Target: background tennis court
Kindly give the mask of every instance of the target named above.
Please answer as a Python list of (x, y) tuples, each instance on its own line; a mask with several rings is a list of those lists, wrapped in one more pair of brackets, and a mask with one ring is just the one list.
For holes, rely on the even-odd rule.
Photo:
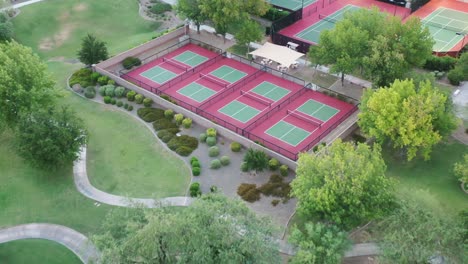
[(324, 16), (320, 15), (318, 18), (323, 19), (318, 22), (303, 30), (295, 35), (297, 37), (314, 43), (318, 43), (321, 31), (334, 28), (336, 23), (344, 18), (344, 14), (349, 11), (355, 11), (361, 8), (353, 5), (347, 5), (330, 15)]
[(311, 4), (316, 2), (318, 0), (303, 0), (303, 3), (302, 0), (266, 0), (273, 5), (280, 7), (282, 7), (289, 10), (293, 10), (294, 11), (300, 9), (301, 7), (305, 7), (304, 8)]
[(173, 78), (177, 76), (178, 74), (163, 68), (159, 66), (155, 66), (139, 74), (141, 75), (141, 76), (159, 84), (162, 84)]
[(236, 82), (248, 74), (246, 73), (238, 70), (229, 66), (225, 65), (224, 65), (209, 73), (212, 75), (227, 82), (232, 83)]
[(280, 100), (285, 96), (290, 93), (290, 90), (281, 87), (269, 82), (265, 81), (264, 81), (249, 91), (269, 99), (275, 102), (276, 102)]
[(190, 98), (191, 99), (198, 102), (202, 102), (207, 99), (213, 95), (217, 93), (217, 92), (203, 85), (194, 82), (176, 91), (180, 94)]
[(303, 104), (295, 110), (304, 114), (310, 116), (323, 122), (326, 122), (338, 113), (340, 111), (337, 109), (332, 107), (314, 100), (313, 99), (309, 99)]
[(191, 51), (184, 51), (184, 52), (176, 56), (171, 58), (172, 59), (192, 67), (195, 67), (204, 62), (208, 60), (208, 58)]
[(311, 133), (305, 130), (287, 122), (281, 119), (280, 121), (268, 129), (265, 133), (282, 141), (292, 146), (296, 146), (306, 139)]
[(440, 7), (431, 13), (426, 17), (422, 21), (423, 24), (428, 27), (436, 43), (433, 48), (433, 50), (438, 52), (445, 51), (449, 51), (458, 43), (463, 40), (463, 34), (468, 34), (468, 13), (451, 9)]
[(247, 122), (260, 113), (261, 111), (237, 100), (234, 100), (217, 111), (224, 114), (243, 123)]

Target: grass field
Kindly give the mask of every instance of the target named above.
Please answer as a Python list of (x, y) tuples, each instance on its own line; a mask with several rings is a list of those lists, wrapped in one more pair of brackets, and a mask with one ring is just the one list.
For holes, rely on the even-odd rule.
[[(15, 264), (36, 263), (40, 264), (44, 263), (51, 264), (82, 264), (81, 260), (71, 251), (59, 244), (51, 241), (35, 239), (23, 240), (15, 241), (4, 244), (0, 244), (0, 257), (1, 263)], [(47, 255), (43, 253), (47, 251)]]

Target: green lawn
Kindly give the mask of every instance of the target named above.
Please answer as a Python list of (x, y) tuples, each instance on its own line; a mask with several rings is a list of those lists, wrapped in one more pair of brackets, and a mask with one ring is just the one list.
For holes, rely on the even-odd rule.
[(42, 57), (48, 59), (54, 57), (75, 57), (80, 46), (81, 40), (87, 33), (93, 33), (108, 44), (110, 54), (116, 54), (150, 39), (155, 35), (154, 31), (159, 28), (161, 23), (145, 21), (139, 16), (137, 1), (123, 0), (82, 0), (78, 1), (72, 0), (61, 0), (59, 1), (46, 1), (21, 8), (21, 14), (13, 20), (16, 37), (22, 44), (32, 47)]
[(59, 244), (51, 241), (35, 239), (23, 240), (15, 241), (3, 244), (0, 244), (0, 257), (1, 263), (16, 264), (34, 263), (43, 264), (82, 264), (81, 260), (71, 251)]

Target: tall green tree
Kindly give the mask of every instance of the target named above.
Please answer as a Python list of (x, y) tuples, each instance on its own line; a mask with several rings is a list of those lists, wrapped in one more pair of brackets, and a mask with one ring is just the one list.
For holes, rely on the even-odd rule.
[(201, 23), (208, 19), (207, 15), (200, 10), (200, 4), (201, 0), (179, 0), (176, 7), (177, 11), (185, 17), (193, 21), (197, 27), (197, 33), (200, 33), (200, 27)]
[(430, 258), (441, 257), (445, 258), (445, 263), (467, 263), (468, 259), (468, 246), (464, 237), (466, 230), (463, 230), (462, 222), (442, 217), (433, 213), (431, 209), (423, 207), (421, 203), (413, 201), (401, 201), (398, 209), (387, 218), (381, 222), (379, 226), (382, 236), (380, 246), (382, 253), (382, 263), (429, 263)]
[(47, 169), (55, 169), (69, 164), (78, 158), (78, 153), (80, 149), (86, 142), (86, 132), (82, 120), (77, 117), (74, 112), (63, 106), (59, 111), (49, 107), (48, 111), (38, 110), (21, 117), (17, 130), (16, 137), (18, 150), (20, 155), (35, 166)]
[(259, 24), (255, 21), (251, 20), (245, 20), (242, 24), (241, 28), (240, 29), (236, 34), (235, 36), (237, 44), (243, 46), (245, 45), (247, 48), (247, 54), (249, 53), (250, 49), (250, 42), (258, 41), (262, 39), (264, 34), (263, 33), (262, 29)]
[(309, 218), (318, 218), (332, 222), (344, 228), (350, 228), (383, 215), (390, 209), (394, 201), (394, 182), (385, 176), (386, 166), (381, 156), (380, 147), (376, 144), (372, 148), (364, 144), (355, 145), (351, 143), (337, 140), (330, 147), (322, 148), (319, 155), (305, 154), (300, 155), (296, 172), (297, 176), (291, 184), (293, 196), (297, 197), (298, 203), (297, 208), (299, 213)]
[(92, 34), (87, 34), (87, 36), (82, 39), (81, 49), (78, 52), (78, 56), (80, 61), (86, 65), (89, 66), (97, 63), (108, 58), (108, 53), (106, 43), (99, 40)]
[(305, 224), (304, 231), (302, 231), (296, 227), (293, 228), (290, 238), (289, 237), (290, 242), (300, 247), (295, 256), (294, 255), (289, 263), (296, 264), (301, 264), (305, 263), (314, 264), (334, 264), (341, 263), (345, 252), (351, 245), (346, 233), (335, 226), (318, 223), (309, 222)]
[(262, 171), (268, 167), (268, 163), (269, 161), (268, 157), (265, 152), (264, 152), (260, 150), (255, 150), (251, 148), (249, 148), (244, 156), (243, 160), (247, 165), (247, 169), (249, 170)]
[(360, 107), (359, 119), (358, 123), (364, 133), (375, 138), (380, 143), (390, 141), (394, 148), (401, 149), (406, 155), (408, 160), (412, 160), (419, 152), (426, 160), (429, 159), (432, 147), (440, 141), (444, 135), (456, 128), (456, 120), (450, 106), (447, 105), (447, 96), (436, 88), (428, 81), (421, 82), (418, 86), (411, 80), (396, 80), (391, 86), (375, 90), (368, 90), (364, 93)]
[(0, 125), (12, 128), (16, 126), (20, 115), (29, 113), (35, 108), (42, 108), (54, 104), (54, 100), (57, 96), (57, 92), (54, 87), (55, 83), (47, 72), (47, 67), (31, 49), (13, 41), (11, 42), (0, 43)]
[(244, 203), (238, 200), (230, 200), (218, 194), (208, 194), (200, 197), (189, 207), (178, 210), (170, 208), (147, 209), (143, 212), (139, 209), (130, 209), (115, 211), (104, 220), (103, 227), (104, 232), (94, 237), (96, 244), (103, 253), (103, 263), (110, 263), (114, 264), (125, 263), (204, 263), (208, 264), (229, 263), (281, 263), (277, 245), (272, 238), (276, 231), (268, 219), (259, 217), (247, 208)]

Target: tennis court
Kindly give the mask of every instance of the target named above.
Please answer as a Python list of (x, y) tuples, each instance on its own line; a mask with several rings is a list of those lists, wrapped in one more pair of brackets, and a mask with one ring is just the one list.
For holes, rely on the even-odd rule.
[(266, 0), (271, 4), (280, 7), (282, 7), (289, 10), (293, 10), (294, 11), (300, 9), (301, 7), (305, 7), (304, 8), (311, 4), (315, 3), (318, 0)]
[(237, 100), (233, 100), (233, 101), (226, 105), (217, 111), (219, 112), (243, 123), (247, 122), (260, 113), (260, 110), (259, 110), (241, 102)]
[(224, 65), (209, 73), (211, 74), (209, 75), (215, 76), (215, 77), (223, 80), (229, 83), (233, 83), (241, 79), (248, 74), (246, 73), (238, 70), (226, 65)]
[(296, 146), (306, 139), (311, 133), (305, 130), (287, 122), (283, 120), (281, 120), (268, 129), (265, 133), (282, 141), (292, 146)]
[(269, 82), (265, 81), (264, 81), (249, 91), (276, 102), (280, 100), (288, 94), (290, 93), (290, 90), (281, 87)]
[(208, 58), (191, 51), (184, 51), (184, 52), (170, 59), (173, 60), (174, 60), (190, 66), (193, 67), (195, 67), (204, 62), (208, 60)]
[(423, 25), (427, 26), (433, 37), (436, 42), (432, 50), (439, 52), (444, 51), (449, 51), (458, 43), (463, 40), (464, 35), (468, 33), (468, 13), (447, 8), (440, 7), (434, 11), (422, 20)]
[(155, 66), (151, 68), (139, 74), (139, 75), (152, 81), (159, 84), (162, 84), (173, 78), (177, 76), (178, 74), (163, 68), (159, 66)]
[(319, 120), (323, 122), (326, 122), (338, 113), (340, 111), (337, 109), (332, 107), (314, 100), (313, 99), (309, 99), (303, 104), (294, 111), (296, 111)]
[(177, 93), (190, 98), (191, 99), (197, 102), (202, 102), (213, 95), (217, 92), (207, 87), (200, 84), (194, 82), (178, 90)]
[(336, 23), (344, 18), (345, 13), (351, 11), (351, 12), (360, 9), (360, 7), (352, 5), (348, 5), (327, 16), (319, 15), (320, 21), (303, 30), (295, 35), (295, 37), (314, 43), (318, 43), (321, 31), (330, 29), (334, 28)]

